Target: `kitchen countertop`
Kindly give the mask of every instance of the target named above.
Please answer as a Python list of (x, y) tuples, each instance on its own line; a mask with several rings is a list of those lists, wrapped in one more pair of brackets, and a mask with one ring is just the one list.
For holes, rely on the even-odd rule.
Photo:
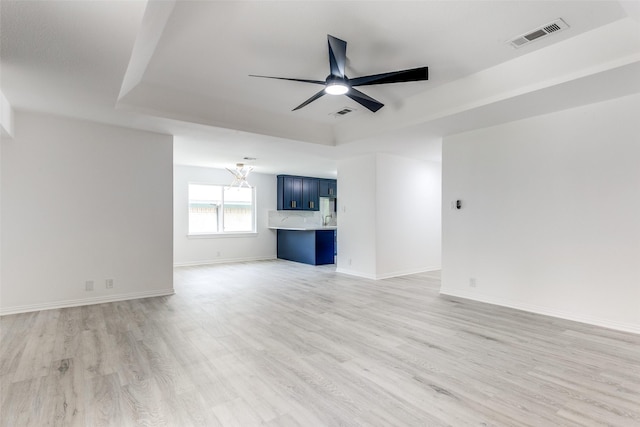
[(319, 226), (297, 227), (289, 227), (285, 226), (279, 227), (272, 226), (268, 228), (276, 230), (279, 229), (283, 230), (304, 231), (325, 230), (337, 230), (337, 226)]

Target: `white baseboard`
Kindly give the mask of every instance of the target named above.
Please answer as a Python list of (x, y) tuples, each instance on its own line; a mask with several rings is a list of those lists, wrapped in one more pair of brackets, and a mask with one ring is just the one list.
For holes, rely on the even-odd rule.
[(504, 299), (486, 296), (481, 294), (466, 292), (463, 290), (455, 289), (453, 290), (440, 291), (440, 295), (445, 295), (460, 298), (506, 307), (514, 309), (553, 317), (607, 328), (631, 333), (640, 334), (640, 324), (614, 321), (613, 320), (596, 317), (581, 313), (569, 312), (562, 310), (520, 302), (516, 302)]
[(431, 267), (425, 267), (416, 269), (400, 270), (394, 272), (379, 274), (376, 275), (376, 280), (398, 277), (414, 274), (423, 273), (427, 272), (440, 270), (442, 268), (439, 266), (433, 266)]
[(272, 260), (277, 259), (275, 255), (267, 257), (262, 256), (258, 257), (252, 257), (230, 258), (218, 258), (209, 260), (205, 260), (182, 262), (174, 262), (174, 267), (185, 267), (203, 265), (222, 264), (243, 262), (260, 261)]
[(341, 268), (336, 268), (336, 273), (344, 274), (373, 280), (377, 280), (376, 279), (375, 275), (372, 275), (364, 274), (360, 272), (352, 270)]
[(108, 303), (112, 302), (153, 297), (173, 295), (176, 292), (172, 289), (165, 290), (136, 292), (123, 294), (68, 300), (20, 306), (0, 308), (0, 316), (45, 310), (66, 308), (80, 306)]
[(379, 280), (421, 273), (440, 270), (442, 268), (438, 266), (439, 267), (430, 267), (415, 269), (407, 270), (403, 270), (390, 273), (380, 274), (371, 275), (352, 270), (341, 268), (336, 268), (336, 272), (338, 273), (350, 275), (374, 280)]

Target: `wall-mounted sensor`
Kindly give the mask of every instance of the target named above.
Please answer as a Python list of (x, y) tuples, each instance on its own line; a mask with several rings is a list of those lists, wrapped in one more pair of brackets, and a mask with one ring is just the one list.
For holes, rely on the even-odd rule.
[(456, 209), (461, 209), (461, 200), (456, 200)]

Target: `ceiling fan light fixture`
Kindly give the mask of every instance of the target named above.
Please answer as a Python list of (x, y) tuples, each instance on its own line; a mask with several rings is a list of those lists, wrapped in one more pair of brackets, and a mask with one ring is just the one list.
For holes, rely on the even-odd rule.
[(330, 83), (325, 87), (325, 91), (327, 94), (334, 95), (341, 95), (345, 94), (349, 91), (349, 87), (346, 85), (342, 83)]
[(347, 42), (327, 34), (330, 72), (325, 81), (284, 77), (257, 75), (250, 76), (307, 83), (325, 86), (322, 89), (291, 111), (296, 111), (327, 94), (332, 95), (345, 95), (374, 113), (385, 105), (355, 88), (361, 86), (420, 81), (428, 80), (428, 66), (421, 67), (365, 76), (349, 79), (345, 74), (345, 68), (347, 61), (346, 52)]

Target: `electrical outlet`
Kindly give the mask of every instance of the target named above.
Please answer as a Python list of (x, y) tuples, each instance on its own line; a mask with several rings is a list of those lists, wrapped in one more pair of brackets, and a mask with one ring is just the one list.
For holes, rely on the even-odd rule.
[(217, 251), (216, 256), (219, 257), (221, 256), (221, 252), (219, 251)]
[(112, 279), (106, 279), (105, 284), (106, 282), (106, 288), (108, 289), (112, 289), (114, 285), (114, 280)]
[(85, 284), (85, 290), (88, 291), (93, 291), (94, 289), (94, 281), (86, 281)]
[(348, 264), (349, 265), (351, 266), (352, 264), (352, 259), (350, 258), (349, 257)]
[(469, 281), (469, 286), (473, 288), (475, 288), (477, 284), (476, 282), (476, 278), (470, 278)]

